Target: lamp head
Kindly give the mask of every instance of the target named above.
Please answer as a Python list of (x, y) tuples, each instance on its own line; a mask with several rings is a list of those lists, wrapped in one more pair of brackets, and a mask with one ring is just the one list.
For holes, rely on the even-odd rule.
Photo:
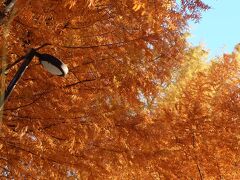
[(47, 54), (41, 54), (37, 52), (36, 51), (36, 56), (39, 58), (40, 62), (47, 71), (54, 75), (63, 76), (65, 76), (68, 72), (69, 71), (67, 66), (62, 61), (51, 55)]

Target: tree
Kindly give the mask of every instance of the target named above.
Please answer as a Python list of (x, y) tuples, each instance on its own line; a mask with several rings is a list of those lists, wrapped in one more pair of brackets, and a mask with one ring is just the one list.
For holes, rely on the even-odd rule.
[[(70, 66), (70, 72), (67, 78), (54, 77), (41, 70), (36, 60), (30, 67), (12, 95), (4, 110), (4, 117), (1, 129), (1, 161), (2, 176), (10, 178), (64, 178), (96, 178), (100, 179), (115, 178), (127, 179), (134, 177), (141, 179), (168, 178), (172, 179), (191, 178), (237, 178), (239, 174), (238, 142), (239, 122), (239, 64), (237, 46), (235, 52), (224, 56), (209, 64), (203, 62), (206, 53), (201, 47), (191, 48), (187, 46), (185, 36), (187, 20), (192, 19), (199, 20), (200, 11), (208, 8), (199, 0), (182, 0), (180, 4), (170, 0), (142, 1), (125, 0), (117, 1), (110, 0), (100, 1), (76, 1), (72, 0), (52, 1), (17, 1), (15, 7), (15, 15), (10, 27), (8, 36), (6, 36), (9, 63), (29, 48), (46, 43), (52, 44), (42, 51), (56, 55)], [(14, 66), (6, 77), (8, 82), (16, 70)], [(6, 15), (6, 23), (10, 21)]]
[[(239, 163), (238, 152), (239, 154), (238, 145), (239, 140), (238, 138), (239, 124), (238, 120), (240, 116), (239, 112), (240, 108), (239, 103), (239, 58), (238, 53), (226, 54), (222, 57), (214, 61), (209, 64), (205, 64), (201, 61), (206, 53), (199, 47), (191, 49), (187, 55), (191, 60), (184, 65), (182, 70), (177, 73), (177, 77), (176, 83), (172, 84), (167, 91), (165, 99), (160, 107), (163, 111), (161, 120), (165, 119), (166, 123), (171, 130), (169, 133), (175, 141), (175, 151), (174, 158), (169, 157), (165, 160), (172, 166), (168, 167), (172, 174), (176, 174), (176, 177), (190, 177), (196, 179), (215, 178), (238, 178), (240, 171), (235, 165)], [(179, 167), (174, 169), (174, 166)]]

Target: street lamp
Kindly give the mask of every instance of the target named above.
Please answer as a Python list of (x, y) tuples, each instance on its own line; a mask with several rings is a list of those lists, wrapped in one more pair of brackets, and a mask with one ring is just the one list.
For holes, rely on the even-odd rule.
[(54, 75), (63, 76), (65, 76), (68, 72), (68, 68), (62, 61), (51, 55), (47, 54), (42, 54), (36, 51), (46, 45), (44, 45), (40, 47), (35, 49), (30, 49), (30, 51), (21, 59), (19, 60), (24, 60), (20, 67), (11, 81), (6, 89), (3, 97), (1, 97), (0, 108), (1, 109), (13, 90), (17, 83), (24, 73), (30, 63), (34, 57), (35, 55), (40, 61), (40, 62), (47, 71)]

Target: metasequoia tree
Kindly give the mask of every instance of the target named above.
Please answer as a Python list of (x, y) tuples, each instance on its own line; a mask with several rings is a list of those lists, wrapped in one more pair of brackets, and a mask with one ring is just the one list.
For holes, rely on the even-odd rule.
[[(53, 54), (69, 65), (70, 73), (65, 78), (55, 77), (43, 71), (35, 59), (30, 66), (5, 106), (0, 139), (0, 165), (3, 178), (72, 178), (112, 178), (127, 179), (134, 177), (142, 179), (178, 178), (237, 177), (239, 171), (235, 165), (240, 162), (237, 156), (239, 105), (239, 78), (237, 54), (228, 55), (209, 66), (200, 61), (205, 52), (201, 48), (193, 49), (186, 48), (185, 36), (187, 20), (192, 19), (198, 21), (201, 11), (209, 8), (199, 0), (184, 0), (176, 2), (172, 0), (141, 1), (135, 0), (103, 0), (99, 1), (55, 0), (29, 1), (12, 1), (16, 5), (6, 12), (10, 1), (1, 7), (3, 14), (1, 32), (3, 33), (7, 23), (9, 30), (1, 38), (1, 47), (5, 48), (1, 55), (6, 57), (11, 68), (6, 77), (6, 83), (12, 78), (18, 67), (10, 65), (32, 47), (36, 47), (48, 42), (48, 47), (40, 51)], [(222, 75), (215, 75), (219, 70)]]
[(188, 52), (186, 58), (192, 59), (184, 65), (182, 70), (175, 72), (176, 81), (167, 88), (165, 99), (161, 102), (160, 109), (160, 121), (164, 120), (170, 129), (169, 133), (173, 137), (175, 150), (174, 158), (169, 157), (166, 161), (173, 164), (169, 169), (173, 170), (176, 165), (175, 171), (176, 177), (190, 177), (194, 179), (200, 178), (203, 179), (237, 179), (240, 174), (238, 166), (240, 162), (238, 155), (239, 151), (238, 145), (239, 143), (239, 121), (240, 113), (239, 84), (240, 80), (239, 75), (239, 52), (237, 51), (212, 61), (210, 65), (204, 64), (202, 60), (206, 53), (198, 47)]

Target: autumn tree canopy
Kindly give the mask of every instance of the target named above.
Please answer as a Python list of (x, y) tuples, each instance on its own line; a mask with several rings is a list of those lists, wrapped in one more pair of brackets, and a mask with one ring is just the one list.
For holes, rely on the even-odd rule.
[(40, 52), (51, 54), (61, 59), (68, 65), (70, 72), (65, 78), (54, 76), (43, 70), (37, 59), (33, 61), (16, 87), (4, 108), (0, 136), (0, 164), (2, 178), (27, 179), (62, 179), (66, 178), (81, 179), (128, 179), (132, 178), (143, 179), (177, 179), (234, 178), (239, 177), (239, 119), (240, 115), (239, 92), (239, 56), (238, 45), (232, 54), (228, 54), (209, 63), (205, 63), (207, 53), (200, 47), (190, 47), (186, 42), (188, 20), (198, 21), (201, 16), (201, 12), (210, 8), (199, 0), (157, 0), (153, 1), (141, 0), (86, 0), (82, 1), (72, 0), (49, 0), (35, 1), (14, 0), (2, 2), (0, 9), (1, 37), (1, 50), (2, 68), (7, 65), (11, 68), (1, 76), (2, 90), (11, 79), (19, 66), (11, 66), (14, 61), (25, 54), (31, 48), (38, 47), (44, 44), (49, 44)]

